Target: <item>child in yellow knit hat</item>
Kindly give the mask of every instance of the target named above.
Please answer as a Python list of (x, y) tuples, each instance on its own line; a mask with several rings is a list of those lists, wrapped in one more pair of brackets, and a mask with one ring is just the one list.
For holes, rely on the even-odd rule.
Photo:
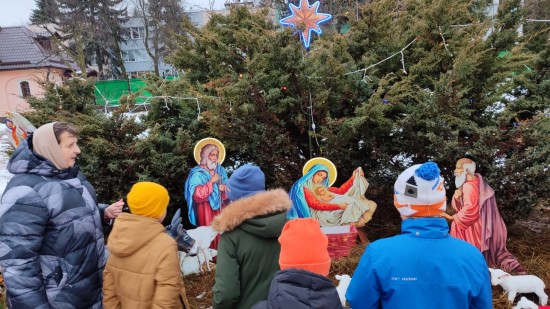
[(121, 213), (115, 221), (113, 229), (109, 237), (107, 246), (110, 252), (104, 272), (104, 308), (130, 308), (134, 309), (157, 308), (190, 308), (185, 296), (185, 292), (179, 270), (179, 262), (177, 254), (177, 245), (174, 239), (167, 234), (162, 223), (165, 217), (169, 199), (168, 191), (161, 185), (151, 182), (140, 182), (133, 185), (127, 196), (127, 203), (132, 213)]

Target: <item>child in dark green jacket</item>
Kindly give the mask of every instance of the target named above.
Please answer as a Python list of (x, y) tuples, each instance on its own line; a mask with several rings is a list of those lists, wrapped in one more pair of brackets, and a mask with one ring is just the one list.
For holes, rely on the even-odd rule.
[(220, 214), (213, 219), (212, 227), (217, 231), (222, 233), (218, 247), (215, 283), (213, 290), (213, 309), (250, 309), (252, 305), (267, 298), (270, 283), (273, 276), (279, 268), (278, 262), (280, 247), (278, 240), (286, 220), (286, 212), (290, 209), (291, 201), (287, 193), (281, 189), (265, 191), (265, 177), (262, 171), (256, 166), (248, 164), (236, 169), (227, 184), (228, 194), (231, 204), (222, 210)]

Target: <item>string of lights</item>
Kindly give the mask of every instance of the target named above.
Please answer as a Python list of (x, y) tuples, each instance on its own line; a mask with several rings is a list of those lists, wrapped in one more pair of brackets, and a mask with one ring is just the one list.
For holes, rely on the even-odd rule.
[(345, 75), (350, 75), (355, 73), (364, 72), (363, 81), (367, 83), (366, 79), (371, 80), (366, 73), (368, 70), (400, 54), (401, 54), (401, 60), (403, 69), (402, 69), (405, 74), (407, 74), (405, 64), (403, 51), (404, 51), (414, 43), (417, 39), (415, 38), (409, 43), (399, 51), (384, 59), (376, 63), (362, 69), (346, 73)]

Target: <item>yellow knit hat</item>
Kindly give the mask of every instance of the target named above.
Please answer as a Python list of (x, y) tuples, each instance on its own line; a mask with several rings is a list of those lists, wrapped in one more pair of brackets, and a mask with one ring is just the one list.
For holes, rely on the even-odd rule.
[(161, 185), (151, 182), (139, 182), (134, 184), (127, 196), (127, 202), (132, 214), (154, 218), (160, 218), (165, 212), (169, 202), (169, 198), (168, 191)]

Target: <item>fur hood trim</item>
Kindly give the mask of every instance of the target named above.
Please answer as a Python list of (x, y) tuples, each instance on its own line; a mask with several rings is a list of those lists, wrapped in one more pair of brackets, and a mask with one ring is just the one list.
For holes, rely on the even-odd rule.
[(255, 217), (284, 212), (288, 211), (291, 207), (292, 203), (288, 194), (284, 189), (276, 189), (274, 190), (270, 190), (252, 195), (233, 202), (223, 209), (220, 214), (215, 217), (212, 223), (212, 227), (217, 231), (221, 233), (233, 230), (247, 220)]

